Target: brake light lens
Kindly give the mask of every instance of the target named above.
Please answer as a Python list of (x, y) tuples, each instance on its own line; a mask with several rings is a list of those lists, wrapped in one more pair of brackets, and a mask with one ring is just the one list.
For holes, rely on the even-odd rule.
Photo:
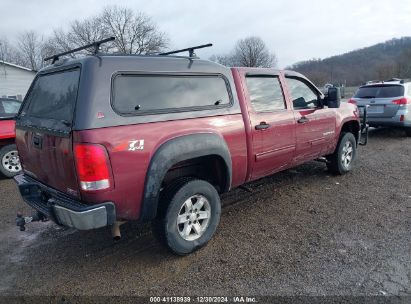
[(76, 162), (76, 166), (81, 188), (83, 191), (93, 191), (106, 189), (110, 187), (109, 161), (106, 150), (103, 146), (95, 144), (75, 144), (74, 149), (74, 153)]
[(356, 105), (357, 105), (357, 104), (356, 100), (355, 100), (351, 98), (351, 99), (348, 100), (348, 104), (349, 103)]
[(398, 105), (402, 105), (411, 104), (411, 100), (408, 98), (404, 97), (400, 99), (393, 100), (392, 103)]

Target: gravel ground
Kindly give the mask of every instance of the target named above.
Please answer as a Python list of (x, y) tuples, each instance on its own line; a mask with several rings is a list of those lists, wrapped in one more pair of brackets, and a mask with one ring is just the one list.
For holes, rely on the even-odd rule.
[(213, 240), (203, 249), (187, 257), (177, 257), (164, 250), (154, 239), (148, 227), (130, 223), (122, 225), (123, 239), (114, 244), (107, 229), (83, 232), (58, 227), (51, 223), (31, 223), (25, 232), (20, 232), (14, 225), (16, 210), (30, 211), (20, 199), (13, 180), (0, 179), (0, 295), (217, 295), (406, 295), (411, 296), (411, 247), (410, 243), (411, 171), (411, 138), (406, 138), (401, 130), (378, 129), (371, 131), (369, 145), (360, 149), (355, 170), (344, 176), (331, 176), (322, 163), (312, 162), (249, 184), (253, 193), (237, 189), (223, 196), (223, 213), (218, 231)]

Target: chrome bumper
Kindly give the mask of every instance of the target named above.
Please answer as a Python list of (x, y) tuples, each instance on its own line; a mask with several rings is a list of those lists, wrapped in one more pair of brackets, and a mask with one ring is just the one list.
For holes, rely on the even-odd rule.
[(106, 206), (102, 206), (88, 210), (84, 211), (76, 211), (63, 207), (59, 205), (53, 205), (54, 212), (57, 219), (60, 224), (80, 230), (87, 230), (99, 228), (103, 227), (108, 225), (107, 217), (107, 211)]
[(25, 175), (19, 175), (14, 178), (18, 185), (22, 197), (26, 203), (44, 215), (60, 225), (75, 228), (79, 230), (87, 230), (99, 228), (114, 224), (116, 218), (115, 205), (111, 202), (105, 202), (101, 204), (91, 205), (85, 204), (68, 196), (61, 192), (51, 188)]

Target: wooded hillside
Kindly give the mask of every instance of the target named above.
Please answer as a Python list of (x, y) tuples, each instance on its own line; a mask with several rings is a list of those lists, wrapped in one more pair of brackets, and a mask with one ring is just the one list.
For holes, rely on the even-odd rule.
[(405, 37), (397, 39), (397, 38), (368, 47), (352, 51), (344, 54), (323, 59), (314, 59), (297, 63), (287, 68), (303, 73), (317, 85), (321, 86), (327, 83), (341, 83), (347, 86), (355, 86), (369, 80), (384, 80), (395, 77), (398, 78), (411, 78), (411, 37)]

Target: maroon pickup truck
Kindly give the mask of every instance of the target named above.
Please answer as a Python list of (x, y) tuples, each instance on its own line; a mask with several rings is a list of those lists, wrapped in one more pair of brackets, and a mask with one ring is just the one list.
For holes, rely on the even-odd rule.
[(135, 56), (98, 54), (80, 59), (60, 60), (39, 72), (32, 84), (16, 122), (16, 141), (24, 173), (15, 177), (24, 200), (39, 212), (34, 218), (18, 216), (17, 223), (23, 229), (28, 221), (49, 218), (58, 224), (83, 230), (112, 225), (115, 236), (119, 236), (119, 223), (130, 220), (151, 221), (156, 235), (176, 254), (187, 254), (206, 244), (214, 234), (219, 223), (221, 210), (219, 195), (243, 184), (321, 157), (333, 173), (344, 174), (352, 169), (361, 135), (361, 127), (358, 108), (354, 104), (341, 103), (336, 94), (330, 91), (327, 98), (304, 76), (296, 72), (257, 68), (228, 68), (212, 62), (195, 58), (191, 49), (189, 57), (167, 55)]

